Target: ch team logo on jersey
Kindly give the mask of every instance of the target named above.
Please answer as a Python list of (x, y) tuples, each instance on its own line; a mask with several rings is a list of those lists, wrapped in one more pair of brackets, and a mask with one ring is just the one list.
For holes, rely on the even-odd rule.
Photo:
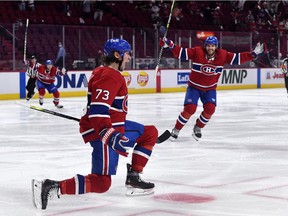
[(126, 113), (128, 113), (128, 96), (127, 94), (123, 100), (122, 105), (122, 110)]
[(208, 75), (215, 75), (216, 73), (216, 69), (217, 67), (213, 65), (207, 64), (205, 64), (201, 66), (200, 70), (203, 74)]

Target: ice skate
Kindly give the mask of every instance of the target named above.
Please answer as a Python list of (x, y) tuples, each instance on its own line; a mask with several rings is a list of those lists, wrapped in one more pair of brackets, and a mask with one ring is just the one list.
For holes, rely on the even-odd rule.
[(175, 141), (178, 137), (180, 130), (178, 130), (175, 128), (173, 128), (171, 134), (170, 141)]
[(47, 208), (48, 200), (48, 199), (52, 199), (56, 194), (58, 197), (59, 198), (60, 197), (59, 192), (60, 186), (59, 182), (47, 179), (46, 179), (42, 181), (38, 181), (34, 179), (32, 181), (32, 186), (33, 202), (34, 206), (38, 209), (40, 209), (44, 210)]
[(127, 165), (127, 175), (125, 184), (127, 189), (126, 195), (129, 196), (133, 196), (146, 195), (154, 193), (154, 189), (152, 189), (156, 186), (152, 183), (143, 181), (139, 175), (139, 173), (133, 170), (132, 169), (132, 165), (128, 164)]
[(202, 136), (201, 129), (202, 128), (200, 128), (196, 125), (194, 125), (193, 131), (192, 135), (197, 142)]
[(64, 106), (60, 104), (54, 105), (58, 108), (63, 108)]
[(30, 97), (28, 93), (26, 97), (27, 102), (31, 99), (32, 99), (35, 94), (36, 93), (31, 94), (31, 96)]
[(43, 103), (43, 98), (40, 98), (39, 101), (39, 103), (42, 107)]

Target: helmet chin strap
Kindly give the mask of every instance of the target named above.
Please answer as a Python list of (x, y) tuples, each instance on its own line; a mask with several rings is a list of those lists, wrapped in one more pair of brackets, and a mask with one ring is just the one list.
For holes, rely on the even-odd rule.
[(123, 69), (121, 68), (123, 61), (122, 59), (120, 62), (119, 60), (119, 64), (118, 69), (119, 71), (123, 71)]

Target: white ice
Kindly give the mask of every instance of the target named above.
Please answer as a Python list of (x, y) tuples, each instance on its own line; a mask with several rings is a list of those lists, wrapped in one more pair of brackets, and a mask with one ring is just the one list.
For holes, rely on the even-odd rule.
[[(156, 183), (155, 193), (149, 196), (135, 197), (125, 197), (126, 163), (131, 161), (131, 156), (127, 158), (121, 157), (117, 175), (113, 176), (111, 189), (105, 194), (89, 194), (74, 196), (65, 196), (49, 201), (47, 211), (38, 210), (32, 205), (31, 186), (31, 178), (41, 180), (47, 178), (58, 180), (70, 178), (77, 174), (89, 175), (91, 147), (84, 144), (80, 135), (77, 122), (65, 119), (37, 111), (18, 105), (17, 103), (26, 104), (25, 100), (0, 102), (0, 173), (0, 216), (90, 216), (94, 215), (129, 216), (189, 215), (194, 216), (288, 216), (288, 100), (285, 89), (256, 89), (248, 90), (218, 91), (218, 105), (215, 113), (207, 126), (202, 130), (203, 138), (197, 143), (191, 135), (192, 128), (202, 109), (200, 102), (197, 111), (180, 133), (179, 139), (175, 142), (168, 141), (157, 145), (141, 178)], [(129, 95), (129, 119), (146, 124), (155, 124), (161, 133), (167, 129), (171, 130), (181, 110), (185, 93), (164, 93), (160, 94)], [(85, 97), (61, 99), (64, 110), (53, 108), (52, 99), (45, 99), (43, 107), (79, 118), (85, 103)], [(29, 104), (38, 106), (38, 101), (35, 97)]]

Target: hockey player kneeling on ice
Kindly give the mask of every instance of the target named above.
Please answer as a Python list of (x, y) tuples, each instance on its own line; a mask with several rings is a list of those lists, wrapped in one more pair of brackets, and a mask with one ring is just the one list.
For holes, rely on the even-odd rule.
[(54, 97), (53, 104), (58, 108), (63, 108), (63, 105), (60, 105), (59, 102), (60, 94), (57, 87), (56, 87), (54, 83), (56, 79), (56, 76), (60, 75), (61, 76), (66, 75), (66, 71), (64, 67), (62, 70), (60, 70), (54, 66), (53, 67), (53, 63), (51, 60), (47, 60), (44, 65), (39, 66), (37, 69), (37, 80), (36, 82), (39, 93), (39, 104), (42, 106), (44, 102), (45, 88), (50, 94), (52, 93)]
[(123, 71), (126, 63), (130, 61), (131, 57), (131, 46), (126, 40), (120, 39), (109, 39), (105, 44), (103, 61), (106, 65), (94, 69), (88, 83), (88, 88), (86, 112), (82, 117), (80, 121), (80, 131), (85, 143), (89, 143), (93, 149), (92, 156), (92, 173), (86, 176), (78, 174), (72, 178), (58, 181), (47, 179), (40, 181), (32, 179), (33, 198), (34, 204), (37, 208), (46, 209), (48, 202), (48, 198), (54, 195), (94, 193), (103, 193), (109, 190), (111, 183), (111, 175), (116, 175), (119, 157), (119, 155), (128, 156), (128, 148), (132, 149), (132, 160), (131, 164), (127, 164), (127, 175), (125, 184), (127, 188), (126, 195), (144, 195), (154, 193), (154, 184), (141, 179), (140, 175), (147, 163), (149, 159), (158, 136), (158, 131), (154, 125), (144, 125), (126, 119), (128, 108), (128, 92), (125, 80), (119, 71)]

